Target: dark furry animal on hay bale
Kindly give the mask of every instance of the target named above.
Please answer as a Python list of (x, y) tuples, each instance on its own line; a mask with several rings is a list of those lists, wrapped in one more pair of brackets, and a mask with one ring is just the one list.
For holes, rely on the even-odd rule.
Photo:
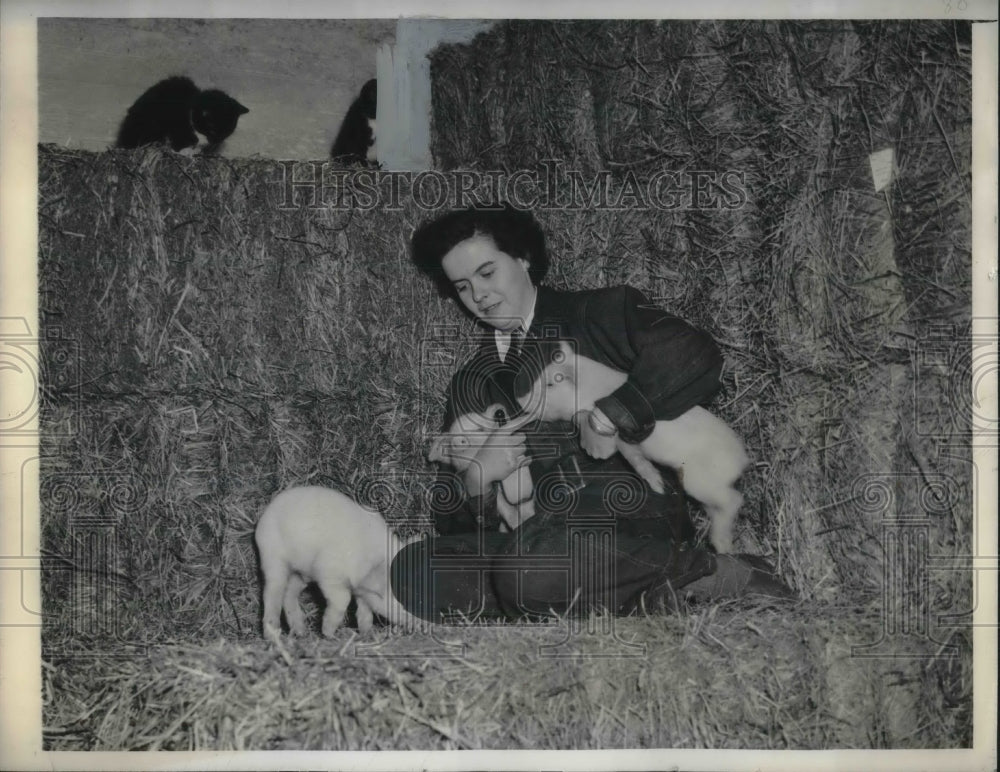
[(168, 144), (175, 152), (200, 145), (199, 134), (205, 136), (206, 142), (203, 153), (216, 152), (227, 138), (235, 131), (239, 117), (249, 112), (247, 108), (221, 90), (201, 90), (188, 77), (176, 76), (158, 82), (143, 93), (129, 109), (119, 128), (116, 146), (129, 149), (152, 144)]
[(364, 84), (359, 95), (350, 106), (331, 149), (331, 157), (347, 164), (357, 164), (374, 163), (378, 159), (375, 144), (375, 127), (377, 96), (377, 79), (371, 79)]

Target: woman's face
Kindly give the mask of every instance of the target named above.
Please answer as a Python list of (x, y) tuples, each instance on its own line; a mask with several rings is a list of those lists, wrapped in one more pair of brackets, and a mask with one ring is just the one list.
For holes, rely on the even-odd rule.
[(477, 318), (502, 331), (516, 330), (532, 311), (535, 294), (534, 287), (528, 273), (529, 262), (520, 258), (514, 258), (498, 249), (489, 236), (476, 235), (458, 244), (444, 256), (440, 265), (453, 285), (460, 300)]

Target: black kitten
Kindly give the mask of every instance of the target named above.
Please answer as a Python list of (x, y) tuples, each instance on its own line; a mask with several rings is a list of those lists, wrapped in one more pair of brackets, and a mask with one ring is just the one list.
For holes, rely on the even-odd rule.
[(359, 95), (349, 108), (331, 150), (331, 157), (348, 164), (362, 164), (376, 161), (374, 128), (376, 115), (377, 93), (377, 79), (372, 79), (364, 84)]
[(143, 93), (129, 109), (119, 129), (116, 145), (122, 148), (136, 148), (144, 145), (166, 143), (176, 151), (199, 145), (197, 132), (205, 137), (207, 144), (202, 153), (216, 152), (223, 142), (235, 131), (239, 116), (250, 111), (220, 90), (201, 91), (188, 77), (172, 77), (159, 82)]

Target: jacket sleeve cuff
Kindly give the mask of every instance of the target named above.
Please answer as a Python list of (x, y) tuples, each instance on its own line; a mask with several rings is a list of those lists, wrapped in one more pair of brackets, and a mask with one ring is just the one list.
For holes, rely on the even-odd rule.
[(620, 438), (629, 443), (639, 443), (651, 434), (655, 426), (655, 420), (652, 407), (641, 392), (629, 381), (610, 395), (596, 401), (595, 405), (612, 421), (618, 429)]

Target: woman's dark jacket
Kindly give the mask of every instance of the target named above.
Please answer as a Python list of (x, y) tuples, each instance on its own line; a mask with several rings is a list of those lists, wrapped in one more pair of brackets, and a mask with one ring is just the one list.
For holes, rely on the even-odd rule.
[[(568, 293), (539, 286), (534, 317), (523, 348), (529, 349), (534, 343), (568, 339), (576, 343), (577, 353), (629, 374), (623, 386), (595, 403), (619, 429), (619, 436), (628, 442), (640, 442), (651, 433), (657, 420), (672, 420), (693, 407), (708, 402), (719, 389), (722, 357), (717, 345), (709, 335), (651, 304), (642, 292), (626, 286)], [(485, 333), (478, 351), (453, 376), (448, 395), (444, 425), (445, 432), (460, 414), (484, 411), (488, 405), (501, 404), (509, 417), (519, 412), (514, 383), (524, 359), (515, 352), (501, 363), (492, 329)], [(553, 467), (566, 468), (568, 459), (576, 487), (588, 485), (594, 476), (605, 479), (633, 474), (619, 455), (601, 462), (587, 457), (576, 441), (571, 427), (546, 425), (542, 435), (527, 432), (533, 481), (537, 484), (553, 477)], [(466, 501), (457, 511), (437, 514), (437, 527), (440, 533), (472, 530), (486, 518), (494, 519), (489, 500), (493, 495)]]

